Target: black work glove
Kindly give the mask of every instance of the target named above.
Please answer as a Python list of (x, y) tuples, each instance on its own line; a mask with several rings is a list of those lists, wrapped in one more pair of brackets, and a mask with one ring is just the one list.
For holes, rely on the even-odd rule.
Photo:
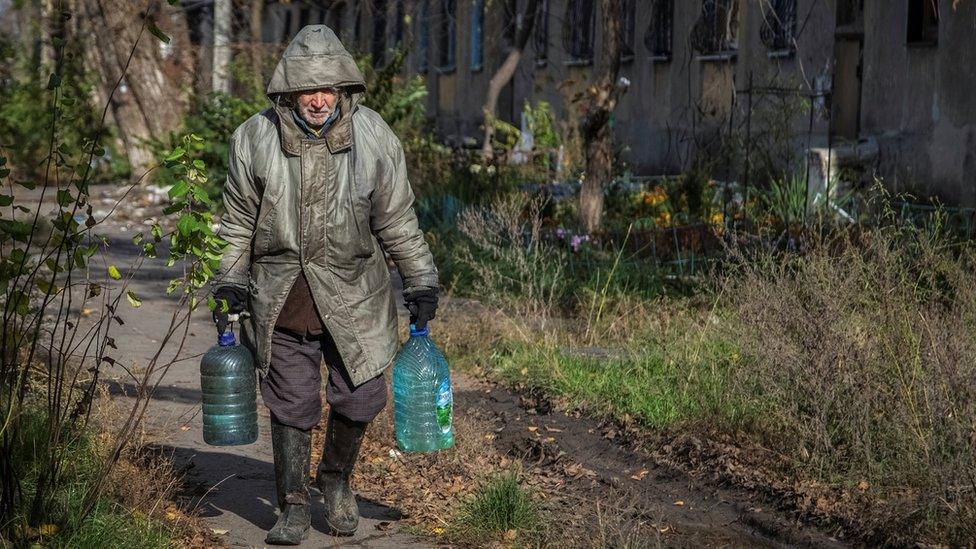
[(404, 300), (407, 308), (410, 313), (410, 323), (414, 325), (418, 331), (425, 329), (429, 320), (434, 319), (438, 303), (438, 291), (435, 287), (410, 291), (404, 294)]
[[(225, 332), (229, 323), (229, 315), (234, 314), (239, 314), (244, 311), (246, 304), (247, 294), (244, 289), (234, 286), (219, 286), (214, 292), (214, 297), (217, 301), (217, 307), (213, 312), (213, 317), (219, 335)], [(228, 310), (223, 311), (221, 299), (227, 301)]]

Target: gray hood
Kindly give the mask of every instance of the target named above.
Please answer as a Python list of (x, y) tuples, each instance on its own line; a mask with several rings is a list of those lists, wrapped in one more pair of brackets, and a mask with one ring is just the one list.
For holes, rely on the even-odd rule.
[(364, 79), (351, 54), (345, 49), (332, 29), (325, 25), (309, 25), (301, 29), (285, 50), (269, 82), (267, 94), (274, 104), (276, 95), (325, 87), (334, 87), (341, 88), (351, 95), (364, 93), (366, 88)]

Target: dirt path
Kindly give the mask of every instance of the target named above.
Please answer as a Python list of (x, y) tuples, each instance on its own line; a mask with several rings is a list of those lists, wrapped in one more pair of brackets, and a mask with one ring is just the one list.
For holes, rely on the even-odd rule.
[[(487, 459), (520, 461), (532, 486), (546, 498), (549, 508), (582, 525), (603, 523), (605, 516), (593, 514), (598, 502), (624, 528), (633, 521), (653, 525), (653, 534), (630, 540), (641, 546), (698, 547), (731, 547), (832, 546), (837, 543), (817, 530), (792, 523), (744, 493), (709, 486), (673, 469), (656, 465), (650, 457), (621, 442), (599, 422), (556, 410), (543, 400), (522, 396), (485, 381), (455, 372), (454, 385), (460, 451), (456, 456), (479, 455)], [(227, 546), (262, 547), (265, 533), (275, 521), (273, 471), (267, 410), (260, 406), (260, 435), (256, 444), (240, 447), (210, 447), (202, 441), (198, 363), (200, 355), (216, 342), (209, 312), (202, 306), (193, 316), (184, 348), (155, 395), (147, 414), (149, 438), (171, 455), (175, 466), (185, 472), (185, 486), (193, 507)], [(314, 503), (312, 532), (306, 547), (435, 547), (436, 538), (421, 539), (404, 531), (406, 514), (397, 502), (406, 500), (404, 490), (422, 490), (406, 480), (421, 462), (414, 458), (390, 456), (392, 440), (389, 407), (371, 430), (356, 477), (363, 520), (355, 537), (338, 539), (325, 534), (318, 501)], [(173, 311), (174, 299), (164, 294), (165, 283), (173, 274), (160, 260), (141, 270), (130, 287), (144, 300), (141, 309), (123, 308), (124, 325), (115, 329), (116, 359), (131, 369), (145, 365), (156, 350)], [(101, 226), (112, 243), (105, 262), (126, 266), (136, 255), (131, 235), (145, 229), (137, 217)], [(120, 369), (115, 368), (112, 393), (123, 399), (135, 389)], [(465, 308), (452, 307), (448, 299), (440, 322), (446, 322)], [(452, 494), (425, 494), (432, 501), (449, 501)], [(580, 539), (579, 545), (592, 545), (593, 539)], [(431, 481), (429, 491), (441, 485)]]

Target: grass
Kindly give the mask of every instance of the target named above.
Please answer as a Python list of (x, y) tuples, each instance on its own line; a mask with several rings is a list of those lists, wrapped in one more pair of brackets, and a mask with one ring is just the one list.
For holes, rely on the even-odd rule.
[(458, 509), (452, 518), (452, 529), (455, 536), (462, 540), (484, 542), (490, 539), (502, 538), (511, 541), (517, 538), (524, 542), (534, 539), (540, 534), (541, 520), (540, 512), (530, 492), (522, 487), (519, 473), (515, 471), (505, 471), (494, 475), (485, 481)]
[[(76, 433), (66, 433), (71, 439), (62, 458), (59, 488), (53, 499), (52, 522), (30, 526), (27, 519), (29, 509), (23, 509), (5, 529), (0, 544), (24, 545), (37, 544), (52, 547), (115, 547), (162, 548), (171, 547), (179, 534), (175, 527), (151, 516), (153, 508), (134, 504), (136, 499), (149, 497), (153, 504), (160, 502), (171, 481), (167, 472), (158, 467), (150, 469), (125, 459), (116, 476), (111, 477), (106, 496), (100, 498), (91, 514), (83, 520), (78, 520), (83, 500), (98, 471), (104, 439), (94, 428)], [(21, 480), (23, 492), (22, 503), (26, 506), (35, 491), (39, 474), (47, 465), (42, 462), (47, 433), (45, 409), (38, 403), (33, 403), (22, 415), (23, 429), (14, 453), (25, 471)]]
[(770, 485), (791, 486), (784, 494), (802, 514), (846, 525), (852, 535), (878, 544), (963, 543), (976, 537), (976, 348), (971, 328), (976, 325), (976, 248), (929, 227), (918, 228), (885, 221), (875, 225), (800, 234), (802, 253), (785, 253), (772, 246), (731, 251), (722, 271), (690, 296), (667, 295), (664, 285), (643, 290), (623, 273), (621, 255), (602, 257), (596, 278), (567, 268), (567, 252), (522, 236), (539, 234), (533, 207), (510, 201), (461, 216), (460, 233), (466, 240), (457, 261), (465, 266), (470, 286), (454, 286), (455, 293), (471, 295), (497, 312), (493, 317), (446, 323), (442, 340), (453, 365), (472, 368), (517, 386), (540, 390), (593, 413), (674, 435), (716, 436), (739, 445), (749, 468), (761, 468)]

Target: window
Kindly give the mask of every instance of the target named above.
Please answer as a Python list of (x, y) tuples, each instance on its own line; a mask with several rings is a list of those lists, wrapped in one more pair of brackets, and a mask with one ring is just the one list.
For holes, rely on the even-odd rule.
[(484, 0), (472, 0), (470, 47), (470, 71), (481, 71), (483, 67), (483, 31), (485, 11)]
[(374, 67), (382, 64), (385, 60), (386, 44), (386, 32), (387, 4), (386, 0), (373, 0), (373, 30), (371, 42), (371, 52), (372, 64)]
[(621, 25), (621, 62), (628, 63), (633, 61), (635, 54), (636, 5), (636, 0), (622, 0), (621, 8), (623, 11)]
[(863, 0), (838, 0), (836, 22), (837, 27), (859, 27), (863, 25)]
[(517, 31), (520, 24), (517, 4), (516, 0), (506, 0), (503, 4), (504, 25), (503, 28), (504, 43), (507, 48), (515, 47)]
[(419, 7), (419, 11), (417, 19), (418, 44), (417, 53), (417, 69), (419, 73), (426, 74), (428, 70), (429, 42), (429, 0), (422, 0)]
[(938, 0), (908, 0), (907, 42), (909, 45), (930, 46), (937, 45), (938, 41), (939, 13)]
[(439, 63), (438, 70), (441, 72), (450, 72), (455, 69), (456, 61), (456, 0), (441, 0), (441, 10), (439, 24)]
[(672, 56), (674, 5), (674, 0), (652, 0), (650, 23), (644, 37), (644, 44), (654, 60), (670, 60)]
[(563, 29), (563, 46), (570, 59), (566, 63), (572, 65), (581, 65), (591, 63), (593, 58), (594, 26), (594, 16), (595, 0), (568, 0)]
[(771, 54), (780, 53), (792, 53), (795, 49), (796, 18), (797, 10), (796, 0), (770, 0), (769, 4), (765, 6), (763, 22), (760, 31), (761, 40)]
[(738, 0), (702, 0), (701, 15), (691, 30), (691, 47), (703, 57), (719, 57), (726, 58), (734, 55), (738, 47)]
[(540, 0), (537, 6), (537, 12), (535, 16), (534, 29), (533, 44), (535, 52), (535, 61), (537, 66), (545, 66), (548, 60), (548, 44), (549, 36), (548, 15), (549, 11), (548, 8), (549, 0)]
[(341, 2), (329, 8), (327, 19), (327, 24), (335, 33), (338, 38), (342, 39), (342, 30), (344, 26), (344, 19), (346, 6), (345, 2)]
[(404, 35), (405, 15), (404, 0), (395, 0), (394, 17), (391, 34), (391, 42), (394, 47), (398, 49), (402, 47)]

